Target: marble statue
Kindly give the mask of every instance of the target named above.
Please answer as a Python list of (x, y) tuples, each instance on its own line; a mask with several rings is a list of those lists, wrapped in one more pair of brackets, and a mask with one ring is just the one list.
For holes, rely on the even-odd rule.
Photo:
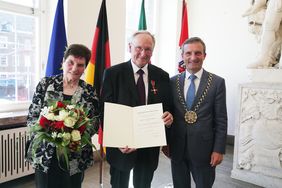
[(281, 23), (282, 19), (282, 0), (252, 0), (251, 6), (249, 8), (242, 16), (248, 16), (249, 20), (249, 24), (251, 28), (251, 32), (255, 34), (259, 40), (260, 44), (260, 52), (258, 56), (254, 62), (247, 67), (250, 68), (269, 68), (274, 67), (278, 68), (278, 67), (282, 68), (282, 58), (280, 58), (281, 54), (282, 38), (282, 27)]

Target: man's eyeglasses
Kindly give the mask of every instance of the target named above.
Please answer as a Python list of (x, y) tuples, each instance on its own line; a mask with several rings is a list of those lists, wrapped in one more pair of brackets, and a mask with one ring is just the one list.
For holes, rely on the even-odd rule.
[(152, 54), (152, 50), (153, 51), (151, 48), (143, 48), (140, 46), (136, 46), (132, 43), (131, 42), (132, 46), (134, 46), (135, 51), (139, 53), (141, 53), (143, 51), (147, 54)]

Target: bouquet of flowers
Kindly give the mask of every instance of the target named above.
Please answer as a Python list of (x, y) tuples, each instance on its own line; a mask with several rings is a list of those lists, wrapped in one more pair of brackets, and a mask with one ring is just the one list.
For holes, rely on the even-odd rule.
[(89, 133), (95, 128), (91, 124), (92, 120), (88, 118), (88, 111), (84, 110), (82, 106), (72, 104), (67, 101), (54, 101), (49, 103), (52, 105), (42, 108), (40, 116), (38, 120), (35, 125), (31, 127), (31, 132), (35, 133), (34, 142), (32, 148), (32, 153), (35, 155), (36, 150), (44, 140), (52, 143), (56, 146), (56, 151), (59, 164), (63, 161), (64, 165), (69, 170), (69, 158), (70, 152), (80, 152), (82, 148), (86, 145), (90, 145), (96, 149), (94, 145), (91, 142), (91, 137)]

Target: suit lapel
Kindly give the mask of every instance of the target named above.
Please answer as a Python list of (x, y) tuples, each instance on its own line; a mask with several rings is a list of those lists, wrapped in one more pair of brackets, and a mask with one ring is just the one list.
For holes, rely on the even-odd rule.
[(184, 92), (184, 86), (186, 74), (186, 71), (182, 72), (184, 73), (181, 73), (179, 80), (180, 84), (179, 82), (180, 86), (180, 93), (183, 99), (185, 99)]
[(193, 108), (194, 106), (198, 101), (203, 92), (207, 85), (208, 81), (208, 74), (204, 69), (203, 72), (200, 82), (196, 95), (195, 99), (193, 103)]
[(148, 65), (148, 97), (147, 102), (148, 104), (152, 104), (153, 103), (153, 99), (154, 95), (153, 97), (151, 90), (152, 92), (152, 81), (154, 82), (157, 80), (153, 77), (155, 77), (154, 72), (152, 69), (151, 65), (149, 63)]
[[(182, 99), (185, 100), (184, 93), (184, 87), (185, 79), (186, 71), (182, 72), (182, 73), (177, 75), (176, 82), (178, 82), (177, 80), (179, 79), (179, 90), (178, 92), (177, 84), (176, 84), (172, 87), (175, 87), (176, 95), (181, 105), (182, 103)], [(180, 99), (179, 95), (180, 93), (181, 97)], [(186, 100), (185, 103), (186, 105)]]

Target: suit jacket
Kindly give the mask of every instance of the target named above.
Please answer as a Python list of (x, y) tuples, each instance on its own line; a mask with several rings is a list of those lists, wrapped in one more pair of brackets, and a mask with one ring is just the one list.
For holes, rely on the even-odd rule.
[[(176, 162), (181, 161), (186, 154), (193, 164), (198, 165), (206, 165), (210, 163), (210, 158), (213, 151), (220, 153), (225, 153), (225, 149), (227, 130), (227, 121), (226, 98), (226, 92), (224, 79), (212, 73), (212, 82), (206, 96), (197, 111), (197, 121), (193, 124), (186, 123), (184, 117), (185, 111), (183, 106), (180, 102), (176, 86), (177, 75), (171, 78), (171, 87), (173, 99), (174, 111), (173, 109), (174, 121), (170, 131), (170, 151), (171, 159)], [(204, 70), (200, 82), (192, 108), (193, 110), (199, 99), (206, 87), (208, 82), (208, 72)], [(180, 75), (180, 94), (184, 100), (184, 94), (183, 90), (184, 86), (185, 72)]]
[[(133, 69), (130, 61), (129, 61), (111, 67), (105, 71), (104, 76), (104, 80), (101, 94), (102, 108), (104, 102), (109, 102), (126, 105), (132, 107), (141, 105), (140, 104), (136, 85), (135, 83)], [(169, 111), (171, 101), (169, 93), (170, 92), (169, 81), (169, 74), (154, 65), (148, 64), (148, 99), (147, 103), (150, 104), (158, 103), (162, 103), (164, 111)], [(120, 170), (128, 170), (134, 167), (137, 155), (136, 151), (129, 154), (122, 154), (118, 148), (107, 148), (106, 156), (107, 160), (111, 165)], [(148, 158), (148, 164), (152, 169), (156, 169), (158, 164), (159, 152), (159, 147), (154, 147), (150, 148), (138, 149), (138, 152), (144, 152), (146, 157)], [(154, 94), (153, 87), (158, 90)], [(120, 126), (122, 130), (122, 125), (120, 125)]]

